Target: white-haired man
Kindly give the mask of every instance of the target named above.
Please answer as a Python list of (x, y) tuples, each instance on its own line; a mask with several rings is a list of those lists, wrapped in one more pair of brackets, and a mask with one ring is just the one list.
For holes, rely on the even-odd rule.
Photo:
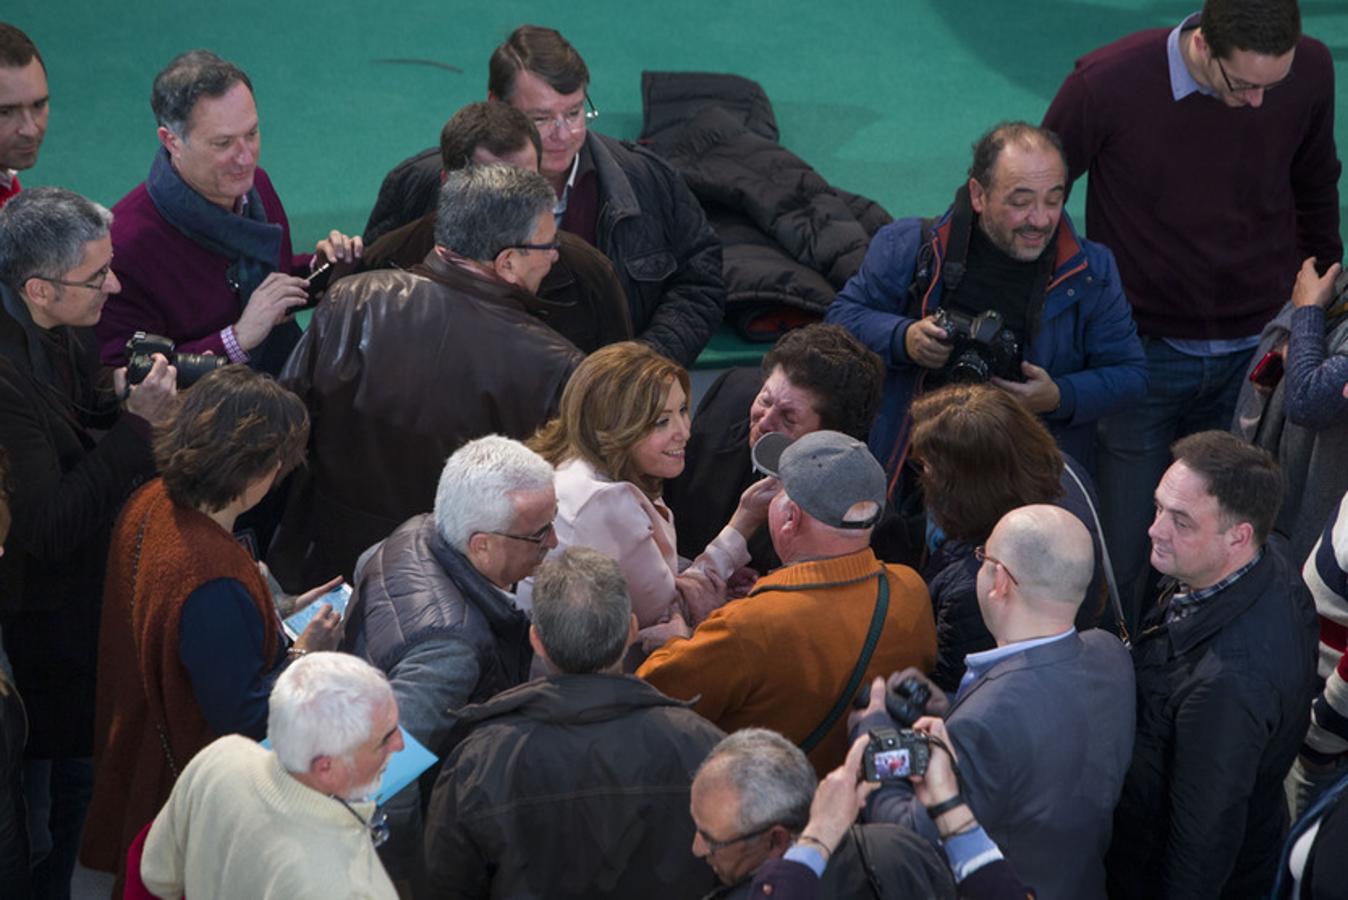
[(393, 898), (398, 895), (373, 850), (384, 834), (372, 798), (390, 756), (402, 748), (397, 704), (384, 675), (360, 659), (341, 653), (312, 653), (295, 662), (279, 677), (269, 699), (268, 750), (238, 734), (223, 737), (206, 747), (187, 765), (146, 837), (140, 872), (147, 889), (162, 898), (264, 897), (307, 898)]
[[(513, 439), (493, 435), (468, 442), (448, 459), (441, 473), (433, 513), (414, 516), (361, 557), (342, 648), (361, 656), (388, 674), (408, 731), (440, 757), (447, 751), (454, 709), (489, 698), (528, 679), (532, 659), (528, 620), (508, 592), (515, 583), (531, 575), (557, 542), (552, 526), (557, 508), (553, 469), (545, 460)], [(420, 839), (418, 790), (414, 784), (389, 803), (393, 837), (385, 857), (396, 879), (412, 873), (403, 867)]]

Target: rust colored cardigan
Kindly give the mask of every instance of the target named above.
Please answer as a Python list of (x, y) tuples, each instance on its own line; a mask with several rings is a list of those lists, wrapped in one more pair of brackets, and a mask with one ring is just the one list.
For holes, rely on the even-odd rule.
[(251, 557), (230, 534), (204, 514), (171, 502), (161, 479), (155, 479), (130, 498), (119, 517), (111, 541), (100, 634), (95, 733), (96, 780), (80, 858), (87, 867), (121, 873), (130, 842), (167, 801), (177, 775), (198, 751), (216, 738), (202, 714), (179, 656), (179, 626), (183, 604), (196, 588), (218, 578), (234, 578), (246, 588), (256, 604), (264, 629), (263, 659), (274, 659), (278, 640), (277, 617), (268, 587)]

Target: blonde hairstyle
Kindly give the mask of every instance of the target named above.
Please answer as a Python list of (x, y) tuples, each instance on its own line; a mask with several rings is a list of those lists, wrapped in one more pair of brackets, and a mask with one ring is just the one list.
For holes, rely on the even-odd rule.
[(631, 482), (652, 498), (660, 496), (663, 481), (639, 471), (632, 450), (650, 432), (661, 415), (669, 388), (676, 379), (688, 396), (690, 385), (686, 369), (644, 344), (630, 341), (605, 346), (587, 357), (573, 373), (562, 395), (559, 416), (543, 426), (527, 445), (555, 466), (575, 457), (585, 461), (599, 473), (614, 480)]

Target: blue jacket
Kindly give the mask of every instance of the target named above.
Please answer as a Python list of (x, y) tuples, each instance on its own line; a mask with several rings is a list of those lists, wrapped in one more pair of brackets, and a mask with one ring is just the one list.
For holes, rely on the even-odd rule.
[[(1065, 213), (1055, 239), (1057, 257), (1036, 335), (1027, 343), (1025, 360), (1043, 368), (1053, 377), (1061, 393), (1060, 408), (1042, 417), (1063, 450), (1092, 469), (1095, 420), (1139, 402), (1146, 394), (1148, 379), (1145, 358), (1112, 252), (1103, 245), (1079, 238)], [(882, 406), (870, 433), (870, 448), (892, 476), (902, 461), (909, 434), (908, 410), (923, 369), (909, 359), (904, 344), (907, 327), (915, 321), (907, 307), (907, 292), (919, 259), (924, 220), (908, 217), (885, 226), (874, 236), (861, 267), (839, 293), (827, 312), (826, 321), (844, 326), (885, 361), (887, 370)], [(942, 261), (950, 235), (950, 209), (937, 224), (932, 240), (934, 277), (922, 305), (924, 315), (940, 307)]]

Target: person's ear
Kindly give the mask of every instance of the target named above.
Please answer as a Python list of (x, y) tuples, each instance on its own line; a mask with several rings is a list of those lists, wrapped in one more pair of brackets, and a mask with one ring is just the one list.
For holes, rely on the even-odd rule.
[(781, 825), (775, 825), (768, 831), (769, 843), (769, 854), (775, 857), (783, 856), (794, 842), (794, 837), (788, 829)]
[(500, 251), (494, 259), (492, 265), (496, 274), (504, 280), (512, 284), (516, 284), (517, 280), (513, 264), (515, 253), (514, 248), (507, 248)]
[(169, 152), (170, 156), (177, 156), (181, 151), (182, 139), (168, 128), (164, 126), (158, 126), (156, 133), (160, 144)]
[(1229, 547), (1233, 550), (1244, 548), (1252, 545), (1254, 540), (1254, 532), (1252, 524), (1243, 520), (1228, 530), (1226, 536)]
[(983, 186), (976, 178), (970, 177), (967, 182), (970, 198), (971, 206), (975, 213), (983, 214), (987, 201), (987, 191)]
[(629, 629), (624, 648), (624, 655), (627, 648), (629, 648), (637, 642), (639, 630), (639, 622), (635, 614), (631, 614), (629, 618)]
[(547, 654), (536, 626), (531, 624), (529, 628), (528, 635), (530, 644), (536, 656), (542, 659), (547, 659)]

